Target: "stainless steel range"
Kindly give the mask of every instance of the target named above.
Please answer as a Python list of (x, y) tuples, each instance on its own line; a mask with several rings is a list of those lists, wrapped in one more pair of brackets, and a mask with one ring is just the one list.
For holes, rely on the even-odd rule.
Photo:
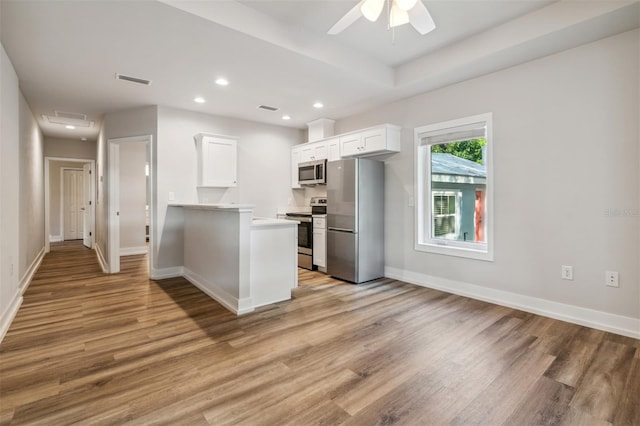
[(286, 213), (286, 218), (292, 220), (296, 220), (300, 222), (298, 226), (298, 266), (306, 269), (313, 270), (317, 268), (313, 265), (313, 215), (326, 215), (327, 201), (326, 197), (313, 197), (310, 202), (311, 212), (296, 212)]

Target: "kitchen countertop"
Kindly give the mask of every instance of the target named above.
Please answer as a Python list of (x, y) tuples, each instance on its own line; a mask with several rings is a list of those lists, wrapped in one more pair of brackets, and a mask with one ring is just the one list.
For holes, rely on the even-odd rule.
[(215, 204), (198, 203), (169, 203), (168, 205), (172, 207), (181, 207), (190, 209), (209, 210), (220, 210), (243, 211), (252, 211), (255, 207), (255, 205), (249, 204), (222, 203)]
[(271, 226), (269, 227), (278, 226), (296, 226), (299, 222), (295, 220), (282, 219), (278, 219), (259, 217), (253, 217), (251, 227), (253, 228)]

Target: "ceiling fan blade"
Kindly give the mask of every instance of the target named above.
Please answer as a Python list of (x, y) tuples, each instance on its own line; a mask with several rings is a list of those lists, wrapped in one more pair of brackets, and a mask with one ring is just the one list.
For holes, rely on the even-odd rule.
[(422, 0), (418, 0), (416, 4), (412, 9), (408, 11), (409, 19), (412, 26), (422, 35), (426, 34), (436, 28), (435, 24), (429, 12), (424, 4)]
[(341, 32), (356, 21), (363, 16), (360, 8), (363, 1), (360, 1), (348, 12), (333, 26), (329, 29), (328, 34), (333, 35), (337, 34)]

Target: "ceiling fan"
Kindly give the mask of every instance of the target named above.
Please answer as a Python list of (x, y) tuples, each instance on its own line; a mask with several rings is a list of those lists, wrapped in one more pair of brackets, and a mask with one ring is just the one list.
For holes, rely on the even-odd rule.
[(341, 32), (356, 21), (362, 16), (373, 22), (377, 20), (381, 13), (386, 2), (389, 21), (389, 28), (393, 28), (404, 24), (409, 23), (422, 35), (423, 35), (435, 29), (435, 24), (429, 12), (421, 0), (361, 0), (330, 29), (327, 34), (335, 35)]

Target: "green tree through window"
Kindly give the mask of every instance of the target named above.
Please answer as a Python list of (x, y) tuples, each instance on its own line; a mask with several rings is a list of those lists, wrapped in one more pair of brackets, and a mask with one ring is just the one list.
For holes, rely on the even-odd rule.
[(445, 144), (434, 145), (430, 148), (432, 153), (446, 153), (478, 163), (482, 165), (482, 149), (486, 144), (486, 139), (482, 138), (478, 139), (472, 139), (464, 141), (447, 143)]

